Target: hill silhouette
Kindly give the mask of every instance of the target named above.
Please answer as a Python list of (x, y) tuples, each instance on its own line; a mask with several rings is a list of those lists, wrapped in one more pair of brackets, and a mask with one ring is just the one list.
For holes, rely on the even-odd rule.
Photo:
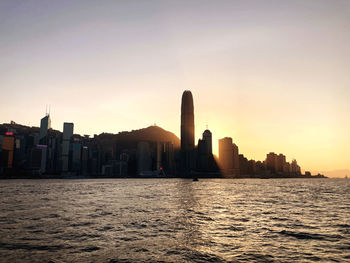
[[(119, 148), (127, 148), (131, 149), (137, 147), (137, 143), (141, 141), (156, 142), (171, 142), (176, 150), (180, 145), (180, 140), (174, 133), (167, 131), (162, 128), (158, 126), (153, 125), (146, 128), (136, 130), (120, 132), (116, 134), (108, 133), (102, 133), (94, 137), (101, 145), (108, 148), (116, 146)], [(39, 127), (33, 127), (22, 125), (14, 122), (8, 123), (0, 124), (0, 132), (4, 133), (9, 129), (15, 130), (17, 134), (22, 134), (39, 133)], [(50, 129), (49, 133), (63, 134), (62, 132), (54, 129)], [(74, 137), (79, 137), (83, 138), (82, 136), (75, 134)]]
[(115, 145), (119, 148), (136, 148), (138, 142), (142, 141), (155, 142), (171, 142), (174, 146), (175, 150), (180, 147), (180, 140), (176, 135), (171, 132), (167, 131), (160, 127), (156, 126), (149, 126), (149, 127), (141, 129), (136, 130), (119, 132), (118, 134), (103, 133), (95, 137), (99, 142), (101, 144), (105, 146), (110, 145), (110, 146)]

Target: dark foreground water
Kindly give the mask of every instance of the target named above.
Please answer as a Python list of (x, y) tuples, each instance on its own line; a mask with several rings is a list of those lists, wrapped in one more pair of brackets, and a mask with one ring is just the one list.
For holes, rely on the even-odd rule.
[(204, 179), (197, 182), (181, 179), (98, 179), (94, 180), (0, 180), (0, 262), (152, 262), (156, 261), (175, 262), (244, 262), (303, 262), (314, 261), (337, 262), (350, 262), (350, 180), (342, 179), (302, 179), (236, 180)]

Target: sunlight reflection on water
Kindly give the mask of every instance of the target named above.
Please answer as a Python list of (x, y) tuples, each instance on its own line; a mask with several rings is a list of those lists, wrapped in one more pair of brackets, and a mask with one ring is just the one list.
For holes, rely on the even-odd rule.
[(124, 261), (209, 262), (241, 261), (262, 262), (311, 261), (337, 261), (342, 262), (350, 260), (350, 224), (349, 220), (350, 202), (350, 180), (334, 179), (280, 179), (264, 180), (242, 179), (238, 180), (202, 179), (198, 182), (182, 179), (94, 179), (90, 180), (0, 180), (1, 205), (0, 210), (0, 253), (2, 262), (24, 261), (31, 262), (116, 262)]

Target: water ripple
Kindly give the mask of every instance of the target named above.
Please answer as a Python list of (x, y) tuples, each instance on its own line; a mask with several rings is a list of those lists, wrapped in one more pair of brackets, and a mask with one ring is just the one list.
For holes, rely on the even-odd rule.
[(323, 262), (349, 262), (350, 234), (349, 210), (350, 206), (350, 180), (316, 179), (227, 180), (211, 179), (202, 179), (194, 184), (192, 180), (176, 179), (95, 179), (88, 180), (0, 180), (0, 194), (7, 197), (0, 199), (0, 246), (1, 262), (192, 262)]

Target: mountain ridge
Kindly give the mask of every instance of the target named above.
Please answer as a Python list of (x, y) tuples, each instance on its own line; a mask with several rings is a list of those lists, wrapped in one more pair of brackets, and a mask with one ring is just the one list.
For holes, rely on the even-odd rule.
[[(143, 141), (156, 142), (171, 142), (174, 146), (174, 148), (180, 148), (180, 140), (175, 134), (160, 127), (155, 125), (153, 125), (148, 127), (135, 130), (127, 131), (123, 131), (116, 133), (106, 133), (104, 132), (97, 135), (94, 138), (101, 142), (118, 143), (124, 142), (128, 144), (135, 142)], [(16, 130), (16, 133), (23, 134), (35, 133), (39, 132), (40, 128), (39, 127), (22, 125), (14, 122), (6, 123), (0, 124), (0, 132), (3, 133), (9, 129)], [(62, 132), (58, 130), (53, 129), (49, 129), (50, 132), (62, 134)], [(74, 136), (83, 137), (83, 135), (78, 134), (74, 134)]]

